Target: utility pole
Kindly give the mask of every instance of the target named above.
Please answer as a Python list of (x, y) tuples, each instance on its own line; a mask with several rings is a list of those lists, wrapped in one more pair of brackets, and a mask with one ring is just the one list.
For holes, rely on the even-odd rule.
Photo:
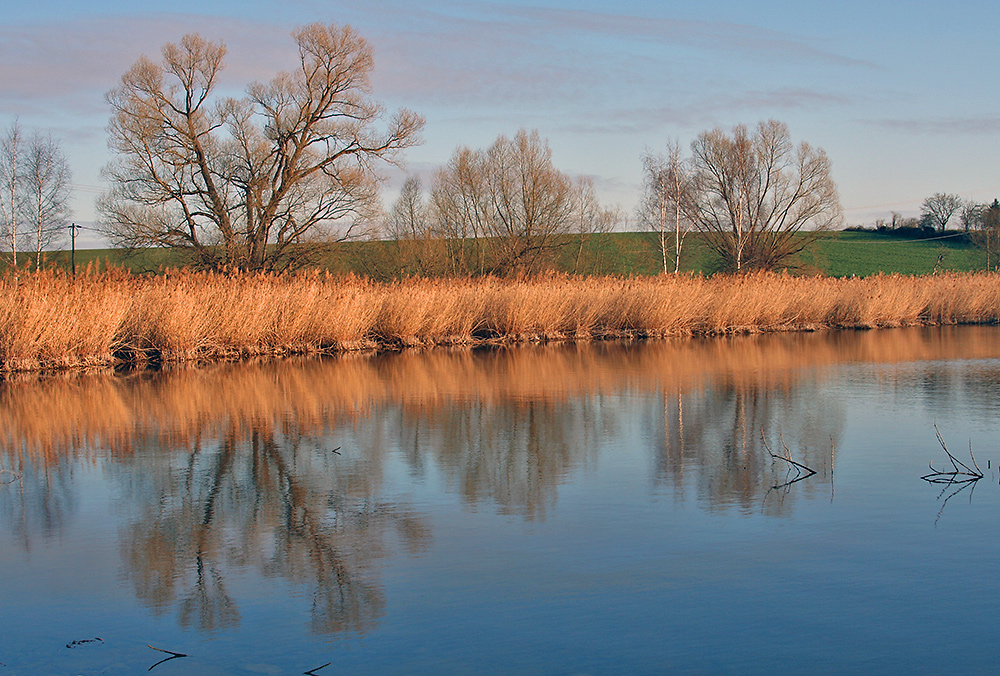
[(77, 232), (82, 226), (73, 223), (66, 227), (71, 230), (71, 263), (72, 275), (74, 279), (76, 275), (75, 262), (75, 243)]

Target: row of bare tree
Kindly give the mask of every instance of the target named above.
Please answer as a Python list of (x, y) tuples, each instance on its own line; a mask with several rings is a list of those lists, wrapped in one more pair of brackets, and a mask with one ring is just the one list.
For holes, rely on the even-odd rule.
[[(522, 130), (479, 151), (461, 146), (433, 176), (427, 196), (416, 178), (408, 180), (388, 215), (381, 210), (378, 191), (380, 166), (399, 162), (402, 151), (420, 142), (423, 118), (403, 108), (390, 116), (369, 94), (373, 57), (369, 43), (349, 26), (313, 24), (294, 31), (299, 63), (267, 82), (251, 83), (240, 99), (217, 95), (227, 47), (193, 33), (163, 47), (161, 60), (141, 57), (106, 96), (113, 112), (108, 131), (115, 160), (104, 170), (111, 187), (98, 201), (102, 231), (114, 245), (125, 248), (166, 247), (187, 251), (189, 263), (203, 268), (278, 271), (320, 262), (337, 242), (359, 236), (359, 224), (379, 223), (380, 236), (395, 241), (395, 270), (402, 274), (502, 275), (537, 271), (549, 265), (555, 252), (571, 245), (580, 259), (589, 235), (608, 232), (626, 220), (620, 209), (600, 206), (591, 179), (573, 178), (555, 168), (547, 142), (535, 131)], [(719, 257), (722, 269), (736, 272), (777, 268), (840, 218), (839, 200), (825, 153), (804, 143), (793, 146), (786, 125), (771, 119), (751, 130), (744, 126), (701, 133), (687, 158), (675, 143), (666, 155), (645, 157), (646, 188), (639, 218), (658, 233), (664, 272), (680, 270), (684, 234), (695, 229)], [(49, 136), (26, 139), (16, 125), (4, 140), (0, 169), (4, 234), (13, 253), (29, 238), (38, 253), (64, 225), (69, 173), (57, 144)]]
[(580, 253), (587, 235), (611, 231), (623, 219), (620, 210), (600, 207), (590, 178), (573, 179), (553, 166), (549, 147), (536, 131), (521, 130), (512, 138), (501, 135), (487, 150), (474, 150), (464, 147), (457, 149), (448, 163), (434, 174), (428, 200), (423, 197), (419, 178), (408, 179), (386, 220), (386, 235), (404, 247), (397, 247), (398, 262), (406, 272), (421, 274), (484, 275), (536, 271), (546, 264), (553, 253), (568, 242), (562, 235), (575, 234)]

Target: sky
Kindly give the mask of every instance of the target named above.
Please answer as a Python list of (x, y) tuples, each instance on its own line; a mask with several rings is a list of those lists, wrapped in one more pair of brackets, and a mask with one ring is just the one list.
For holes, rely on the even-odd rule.
[[(427, 177), (461, 145), (479, 149), (521, 128), (536, 130), (549, 142), (555, 166), (570, 175), (592, 177), (603, 202), (633, 212), (641, 194), (643, 153), (661, 152), (671, 140), (686, 148), (701, 131), (775, 118), (788, 124), (793, 140), (824, 149), (831, 159), (847, 225), (869, 224), (894, 212), (915, 217), (924, 198), (941, 191), (984, 202), (1000, 196), (1000, 91), (995, 78), (1000, 49), (995, 30), (996, 5), (988, 1), (866, 1), (704, 0), (700, 2), (477, 0), (222, 0), (147, 0), (140, 5), (132, 0), (38, 0), (6, 8), (0, 17), (0, 131), (13, 123), (60, 138), (74, 175), (73, 218), (88, 225), (96, 219), (94, 200), (105, 187), (100, 171), (111, 159), (105, 130), (111, 112), (103, 97), (142, 54), (158, 60), (162, 46), (192, 32), (227, 43), (228, 53), (221, 89), (233, 94), (295, 66), (296, 52), (290, 33), (297, 26), (317, 22), (352, 25), (374, 46), (373, 95), (391, 111), (404, 106), (425, 116), (424, 143), (406, 152), (405, 172)], [(405, 173), (387, 170), (384, 200), (390, 202)], [(101, 244), (91, 230), (79, 242), (84, 246)]]

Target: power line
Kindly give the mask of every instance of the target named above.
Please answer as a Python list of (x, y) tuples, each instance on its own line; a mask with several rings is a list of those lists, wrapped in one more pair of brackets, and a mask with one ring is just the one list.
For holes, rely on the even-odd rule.
[(70, 183), (70, 186), (73, 190), (98, 194), (105, 192), (106, 189), (99, 186), (88, 185), (86, 184)]
[(939, 240), (965, 236), (964, 232), (950, 234), (932, 237), (914, 239), (906, 238), (900, 238), (895, 240), (869, 241), (847, 241), (836, 238), (818, 238), (814, 241), (833, 242), (843, 244), (857, 244), (864, 245), (887, 244), (915, 243)]
[[(891, 203), (880, 204), (860, 206), (845, 207), (842, 211), (857, 211), (869, 209), (876, 209), (892, 207), (901, 207), (918, 206), (923, 203), (923, 198), (904, 201), (899, 201)], [(963, 190), (958, 194), (980, 194), (985, 193), (996, 194), (1000, 193), (1000, 186), (995, 185), (971, 190)]]

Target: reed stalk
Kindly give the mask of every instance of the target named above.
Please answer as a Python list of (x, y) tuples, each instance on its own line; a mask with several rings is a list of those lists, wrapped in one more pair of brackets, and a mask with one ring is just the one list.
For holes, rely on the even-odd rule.
[(844, 279), (765, 274), (735, 276), (585, 277), (550, 275), (517, 279), (410, 279), (389, 283), (313, 272), (294, 275), (228, 274), (180, 271), (149, 277), (113, 270), (72, 276), (45, 271), (15, 280), (9, 276), (0, 279), (0, 370), (7, 372), (146, 362), (235, 359), (258, 355), (325, 353), (418, 346), (734, 334), (759, 332), (999, 322), (1000, 318), (1000, 276), (996, 273), (943, 274), (917, 277), (894, 275)]

